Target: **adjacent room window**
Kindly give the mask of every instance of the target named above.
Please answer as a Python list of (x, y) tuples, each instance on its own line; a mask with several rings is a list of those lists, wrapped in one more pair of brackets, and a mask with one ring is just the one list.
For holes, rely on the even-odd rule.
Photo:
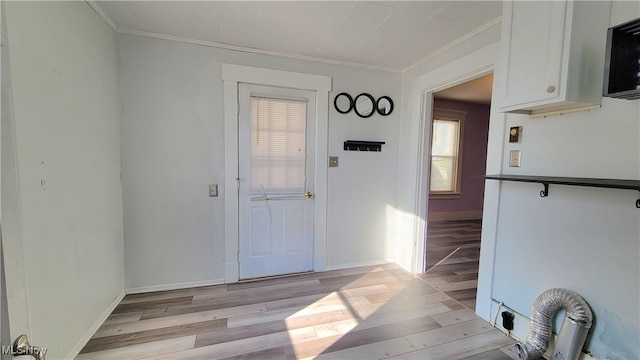
[(430, 175), (430, 196), (435, 197), (442, 195), (444, 197), (455, 197), (461, 195), (462, 142), (464, 121), (466, 117), (466, 112), (441, 109), (434, 109), (432, 129), (431, 154)]
[(304, 193), (305, 189), (306, 149), (306, 119), (307, 101), (262, 97), (251, 95), (251, 193), (256, 194), (293, 194)]

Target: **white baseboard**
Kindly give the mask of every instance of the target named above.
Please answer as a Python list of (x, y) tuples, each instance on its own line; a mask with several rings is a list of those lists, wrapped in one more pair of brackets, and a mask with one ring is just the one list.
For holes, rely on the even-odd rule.
[(87, 331), (80, 339), (76, 345), (72, 349), (64, 359), (75, 359), (83, 348), (89, 341), (95, 333), (102, 325), (125, 296), (125, 291), (122, 291), (109, 305), (107, 308)]
[(225, 262), (225, 280), (224, 278), (225, 283), (234, 283), (239, 281), (239, 264), (236, 260), (232, 262)]
[(325, 271), (339, 270), (359, 267), (370, 266), (381, 265), (391, 263), (393, 263), (393, 260), (389, 259), (385, 259), (381, 260), (378, 260), (362, 262), (342, 264), (336, 265), (330, 265), (326, 266)]
[(207, 286), (220, 285), (225, 283), (224, 279), (215, 279), (213, 280), (200, 281), (192, 282), (180, 283), (161, 285), (148, 286), (135, 288), (130, 288), (123, 290), (127, 294), (136, 294), (152, 292), (173, 290)]
[(430, 221), (446, 221), (467, 220), (471, 220), (482, 219), (483, 213), (481, 209), (477, 211), (468, 211), (446, 212), (432, 212), (428, 213), (427, 220)]
[[(491, 314), (491, 323), (493, 323), (494, 319), (497, 319), (495, 327), (509, 336), (519, 342), (523, 342), (526, 338), (528, 334), (530, 325), (530, 319), (523, 315), (504, 305), (500, 305), (500, 303), (492, 299)], [(514, 329), (510, 332), (502, 327), (502, 320), (500, 314), (503, 311), (508, 311), (514, 314), (515, 317), (514, 322)], [(549, 342), (549, 347), (543, 356), (545, 359), (549, 359), (557, 339), (557, 334), (551, 334), (553, 335)], [(578, 360), (601, 360), (600, 358), (584, 353), (582, 353)]]

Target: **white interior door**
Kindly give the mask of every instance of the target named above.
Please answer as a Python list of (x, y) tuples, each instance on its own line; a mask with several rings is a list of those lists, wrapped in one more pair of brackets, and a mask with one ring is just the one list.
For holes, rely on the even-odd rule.
[[(13, 264), (25, 262), (23, 255), (14, 251), (15, 247), (9, 247), (9, 252), (5, 246), (6, 232), (14, 235), (15, 231), (7, 231), (8, 228), (15, 229), (21, 225), (13, 208), (15, 198), (14, 181), (17, 177), (17, 167), (14, 161), (15, 153), (15, 125), (13, 117), (11, 80), (9, 62), (9, 50), (4, 6), (4, 2), (0, 2), (0, 86), (1, 90), (0, 103), (0, 138), (2, 153), (2, 164), (0, 168), (0, 179), (2, 179), (0, 198), (3, 205), (0, 211), (0, 340), (1, 347), (0, 358), (5, 359), (33, 358), (45, 360), (46, 348), (31, 346), (25, 333), (30, 333), (29, 310), (26, 301), (16, 301), (16, 299), (26, 299), (26, 294), (22, 297), (14, 292), (8, 293), (6, 277), (11, 277), (15, 288), (26, 289), (26, 277), (14, 266), (8, 266), (5, 256), (12, 257)], [(13, 295), (13, 304), (9, 304), (8, 297)], [(7, 214), (6, 208), (11, 209), (11, 215)]]
[(315, 92), (273, 87), (244, 84), (239, 84), (238, 90), (239, 110), (238, 142), (239, 180), (239, 276), (243, 279), (309, 271), (313, 270), (313, 224), (314, 164)]

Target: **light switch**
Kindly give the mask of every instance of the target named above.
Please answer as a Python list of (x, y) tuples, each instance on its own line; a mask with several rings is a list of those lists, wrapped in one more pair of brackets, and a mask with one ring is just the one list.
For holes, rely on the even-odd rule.
[(510, 152), (509, 163), (509, 167), (520, 167), (521, 150), (511, 150)]
[(329, 156), (329, 167), (338, 167), (339, 157), (337, 156)]
[(217, 197), (218, 195), (218, 184), (209, 184), (209, 197)]

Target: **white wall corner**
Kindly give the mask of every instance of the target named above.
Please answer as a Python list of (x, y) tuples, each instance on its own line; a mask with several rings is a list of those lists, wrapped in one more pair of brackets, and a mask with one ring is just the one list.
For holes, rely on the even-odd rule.
[(80, 352), (93, 336), (97, 330), (98, 330), (111, 314), (113, 311), (126, 295), (126, 293), (123, 289), (109, 305), (105, 310), (97, 319), (94, 323), (85, 333), (67, 355), (64, 359), (75, 359)]
[(115, 23), (104, 11), (94, 0), (85, 0), (85, 2), (106, 22), (114, 31), (118, 31), (118, 27)]

